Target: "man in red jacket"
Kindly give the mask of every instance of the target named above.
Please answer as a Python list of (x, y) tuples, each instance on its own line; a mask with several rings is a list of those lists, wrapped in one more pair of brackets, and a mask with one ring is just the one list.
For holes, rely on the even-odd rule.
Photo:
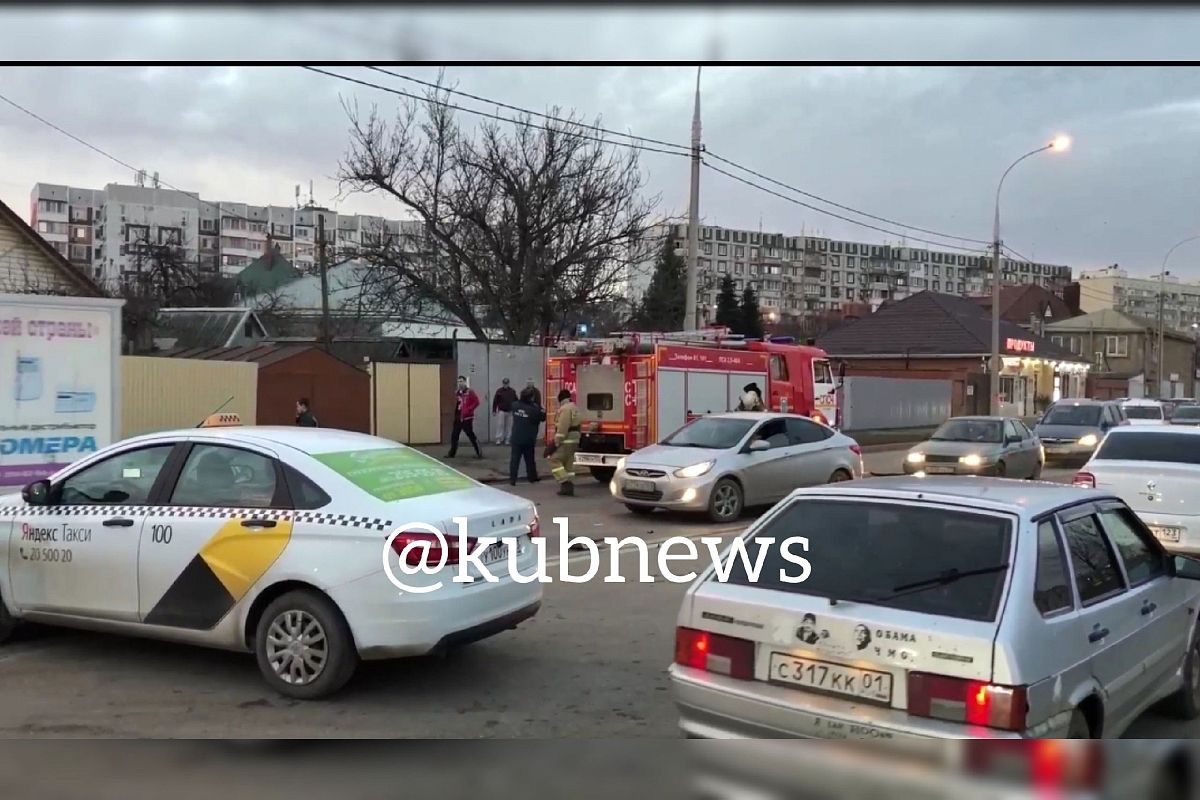
[(467, 385), (467, 379), (460, 375), (458, 379), (458, 387), (456, 393), (456, 406), (451, 438), (451, 447), (447, 457), (452, 458), (456, 457), (459, 442), (460, 434), (465, 433), (476, 453), (477, 458), (482, 458), (482, 453), (473, 426), (474, 415), (480, 404), (479, 396)]

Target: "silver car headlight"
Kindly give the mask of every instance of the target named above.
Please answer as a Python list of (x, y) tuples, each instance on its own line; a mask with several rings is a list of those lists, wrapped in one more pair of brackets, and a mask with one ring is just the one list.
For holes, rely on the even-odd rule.
[(912, 452), (907, 455), (907, 463), (917, 464), (925, 462), (925, 454), (922, 452)]
[(715, 464), (715, 459), (685, 467), (675, 471), (674, 476), (682, 478), (695, 478), (703, 475), (710, 471)]
[(1079, 439), (1078, 442), (1081, 446), (1092, 447), (1096, 445), (1099, 440), (1096, 434), (1087, 434)]
[(973, 453), (960, 457), (959, 462), (969, 467), (976, 467), (981, 466), (984, 462), (984, 457), (979, 454), (975, 454)]

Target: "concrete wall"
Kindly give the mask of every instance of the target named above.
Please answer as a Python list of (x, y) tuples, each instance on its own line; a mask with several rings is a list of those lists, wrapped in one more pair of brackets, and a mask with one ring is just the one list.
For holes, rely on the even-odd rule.
[(926, 427), (938, 425), (952, 415), (952, 396), (953, 382), (949, 380), (931, 380), (856, 376), (845, 378), (845, 396), (842, 408), (842, 428), (847, 431)]
[(194, 427), (232, 398), (221, 410), (239, 414), (245, 424), (254, 424), (257, 418), (258, 368), (254, 363), (126, 356), (121, 359), (122, 403), (122, 438), (163, 430)]
[(532, 379), (543, 395), (543, 403), (547, 402), (545, 395), (544, 379), (545, 347), (519, 346), (470, 342), (459, 342), (457, 346), (457, 373), (466, 376), (471, 387), (478, 393), (481, 403), (481, 408), (475, 419), (475, 430), (481, 441), (494, 441), (493, 418), (490, 412), (494, 392), (501, 384), (501, 380), (507, 377), (512, 387), (519, 393), (528, 379)]

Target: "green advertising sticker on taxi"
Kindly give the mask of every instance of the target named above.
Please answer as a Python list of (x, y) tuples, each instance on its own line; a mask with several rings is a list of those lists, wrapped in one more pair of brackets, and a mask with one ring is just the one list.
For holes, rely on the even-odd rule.
[(376, 498), (388, 502), (470, 488), (475, 485), (472, 480), (419, 451), (401, 447), (318, 454), (313, 457)]

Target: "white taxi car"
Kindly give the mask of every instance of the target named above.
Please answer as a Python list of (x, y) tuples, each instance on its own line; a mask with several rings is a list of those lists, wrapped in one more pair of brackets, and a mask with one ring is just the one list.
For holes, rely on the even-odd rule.
[[(239, 426), (226, 415), (214, 426), (141, 436), (118, 442), (0, 501), (0, 642), (19, 620), (111, 631), (254, 653), (266, 682), (284, 695), (308, 700), (332, 694), (350, 679), (359, 661), (435, 653), (507, 630), (538, 612), (542, 585), (514, 583), (505, 567), (511, 557), (519, 573), (529, 574), (537, 558), (530, 540), (540, 535), (536, 510), (529, 501), (480, 484), (413, 449), (377, 437), (329, 429)], [(449, 554), (438, 573), (408, 577), (396, 566), (391, 573), (407, 583), (443, 586), (427, 593), (401, 592), (385, 571), (385, 551), (391, 538), (393, 564), (405, 548), (435, 564), (440, 561), (436, 537), (426, 531), (391, 533), (415, 522), (443, 531)], [(510, 557), (505, 544), (493, 545), (481, 559), (499, 582), (453, 582), (458, 562), (456, 517), (466, 517), (469, 544), (481, 537), (514, 537), (518, 551)]]

